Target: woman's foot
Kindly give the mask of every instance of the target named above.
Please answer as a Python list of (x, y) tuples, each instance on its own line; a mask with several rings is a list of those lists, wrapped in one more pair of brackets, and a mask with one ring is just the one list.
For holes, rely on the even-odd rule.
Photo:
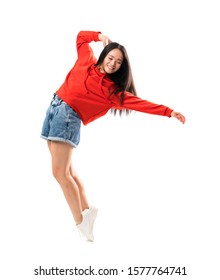
[(92, 242), (94, 241), (93, 228), (95, 220), (97, 215), (98, 209), (91, 205), (89, 209), (86, 209), (82, 212), (82, 216), (83, 218), (81, 223), (77, 225), (77, 227), (82, 236), (87, 239), (87, 240)]

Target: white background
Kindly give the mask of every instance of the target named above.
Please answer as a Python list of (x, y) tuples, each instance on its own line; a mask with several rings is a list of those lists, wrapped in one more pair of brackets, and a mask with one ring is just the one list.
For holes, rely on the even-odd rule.
[[(1, 264), (0, 279), (78, 279), (78, 276), (34, 276), (34, 270), (40, 266), (48, 269), (52, 267), (67, 268), (77, 267), (114, 268), (126, 271), (116, 277), (104, 276), (103, 279), (194, 279), (219, 279), (219, 191), (220, 184), (219, 173), (219, 133), (220, 51), (219, 31), (220, 23), (218, 1), (199, 1), (193, 0), (177, 1), (105, 1), (97, 0), (77, 1), (63, 0), (13, 1), (7, 0), (0, 3), (0, 43), (1, 111), (0, 150), (1, 160), (0, 215), (1, 219), (0, 244)], [(45, 141), (39, 138), (46, 110), (54, 92), (60, 86), (76, 59), (75, 38), (80, 30), (99, 31), (125, 46), (129, 55), (139, 96), (150, 101), (166, 105), (184, 114), (187, 120), (185, 126), (176, 120), (137, 112), (128, 117), (114, 117), (109, 114), (82, 128), (80, 145), (74, 152), (73, 163), (84, 181), (90, 202), (98, 207), (99, 211), (94, 230), (96, 241), (92, 243), (82, 242), (74, 226), (73, 220), (60, 188), (51, 174), (50, 156)], [(188, 276), (126, 276), (128, 266), (174, 266), (186, 267)], [(94, 43), (93, 47), (98, 56), (102, 48), (101, 43)], [(97, 276), (90, 279), (102, 279)]]

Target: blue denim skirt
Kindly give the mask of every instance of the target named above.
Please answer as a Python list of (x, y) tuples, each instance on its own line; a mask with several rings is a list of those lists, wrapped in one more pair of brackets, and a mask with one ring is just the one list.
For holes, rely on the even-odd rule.
[(80, 136), (81, 120), (78, 114), (69, 106), (61, 99), (55, 94), (54, 94), (53, 98), (46, 112), (46, 116), (44, 120), (41, 134), (41, 138), (48, 140), (55, 141), (59, 141), (67, 143), (76, 148), (80, 140)]

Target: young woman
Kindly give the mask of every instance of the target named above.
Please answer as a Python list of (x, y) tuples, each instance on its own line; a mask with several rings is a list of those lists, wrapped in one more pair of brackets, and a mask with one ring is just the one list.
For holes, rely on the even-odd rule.
[[(80, 130), (81, 122), (85, 125), (106, 114), (110, 109), (129, 112), (129, 110), (134, 110), (146, 113), (176, 118), (183, 123), (185, 123), (185, 117), (180, 113), (173, 110), (166, 106), (160, 105), (141, 99), (137, 97), (128, 56), (124, 47), (116, 42), (111, 42), (109, 38), (100, 32), (86, 31), (82, 31), (78, 33), (76, 45), (78, 56), (77, 61), (66, 77), (64, 82), (54, 95), (46, 114), (42, 129), (41, 137), (47, 140), (52, 159), (52, 171), (54, 176), (60, 185), (74, 218), (76, 225), (80, 232), (87, 240), (94, 241), (93, 230), (93, 226), (97, 213), (97, 208), (89, 205), (82, 182), (72, 165), (71, 157), (72, 159), (73, 148), (76, 148), (80, 140)], [(104, 48), (97, 61), (89, 44), (92, 41), (103, 43)]]

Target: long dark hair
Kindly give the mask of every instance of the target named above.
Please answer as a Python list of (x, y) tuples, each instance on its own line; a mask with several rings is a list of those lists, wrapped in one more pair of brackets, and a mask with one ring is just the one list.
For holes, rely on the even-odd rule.
[[(127, 91), (131, 93), (135, 96), (137, 96), (132, 74), (130, 63), (127, 52), (124, 46), (123, 46), (116, 42), (112, 42), (105, 46), (105, 47), (102, 51), (95, 66), (101, 66), (105, 58), (111, 50), (118, 48), (121, 51), (123, 56), (123, 60), (119, 70), (114, 73), (108, 75), (108, 76), (115, 84), (115, 85), (114, 89), (110, 90), (110, 96), (111, 94), (118, 95), (120, 92), (120, 105), (124, 104), (123, 103), (124, 97), (124, 92)], [(129, 110), (119, 110), (121, 115), (122, 111), (126, 111), (127, 114), (131, 111)], [(115, 113), (118, 111), (115, 109), (111, 110)]]

